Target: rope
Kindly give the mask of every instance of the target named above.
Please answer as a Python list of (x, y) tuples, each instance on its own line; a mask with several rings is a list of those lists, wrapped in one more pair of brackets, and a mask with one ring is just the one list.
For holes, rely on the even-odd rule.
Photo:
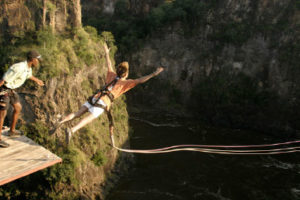
[[(266, 149), (244, 150), (236, 150), (235, 148), (243, 148), (266, 147), (271, 147), (283, 145), (299, 143), (300, 141), (291, 141), (287, 142), (270, 144), (256, 145), (226, 145), (228, 146), (220, 145), (195, 145), (191, 144), (175, 145), (168, 147), (153, 149), (142, 150), (140, 149), (125, 149), (117, 147), (115, 144), (113, 135), (111, 135), (111, 139), (113, 147), (118, 150), (124, 152), (130, 153), (149, 154), (157, 154), (174, 152), (183, 151), (192, 151), (206, 153), (216, 154), (239, 155), (270, 155), (283, 154), (299, 152), (300, 151), (300, 147), (290, 147), (271, 149)], [(216, 148), (232, 148), (234, 149), (218, 149)]]

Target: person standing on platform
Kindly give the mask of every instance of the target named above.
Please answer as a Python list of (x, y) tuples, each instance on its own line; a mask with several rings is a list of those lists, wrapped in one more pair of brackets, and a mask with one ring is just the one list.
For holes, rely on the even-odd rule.
[(15, 130), (16, 124), (20, 113), (22, 109), (22, 107), (20, 103), (19, 96), (14, 90), (14, 89), (18, 88), (23, 85), (26, 80), (29, 79), (35, 82), (40, 86), (44, 86), (44, 82), (37, 78), (32, 75), (32, 67), (37, 67), (41, 59), (41, 55), (36, 51), (32, 50), (27, 53), (27, 60), (13, 65), (9, 68), (0, 81), (0, 147), (4, 148), (9, 147), (9, 144), (1, 139), (2, 129), (4, 120), (6, 116), (9, 104), (11, 104), (13, 108), (13, 112), (12, 121), (10, 126), (9, 135), (11, 137), (20, 135), (20, 133)]

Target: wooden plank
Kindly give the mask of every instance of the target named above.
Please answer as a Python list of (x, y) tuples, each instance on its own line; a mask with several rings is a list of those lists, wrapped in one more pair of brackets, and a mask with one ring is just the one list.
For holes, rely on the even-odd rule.
[(37, 144), (30, 139), (24, 136), (13, 138), (8, 137), (5, 133), (1, 136), (3, 140), (10, 144), (10, 147), (6, 148), (0, 148), (0, 186), (30, 174), (58, 163), (62, 162), (63, 160), (43, 147)]
[(16, 157), (18, 158), (22, 156), (21, 155), (25, 156), (29, 156), (26, 154), (30, 153), (30, 151), (36, 150), (36, 147), (34, 146), (23, 145), (23, 147), (22, 145), (20, 149), (19, 147), (15, 152), (14, 150), (5, 152), (4, 151), (2, 155), (1, 149), (0, 152), (1, 152), (0, 155), (0, 161), (2, 162), (8, 159), (12, 159)]
[(38, 146), (38, 145), (28, 138), (24, 136), (17, 137), (15, 138), (11, 138), (7, 136), (7, 132), (4, 132), (2, 135), (2, 139), (10, 144), (14, 148), (1, 148), (0, 150), (1, 154), (0, 155), (0, 159), (8, 154), (14, 154), (14, 151), (16, 151), (20, 149), (22, 149), (26, 146), (30, 145), (34, 145)]
[(42, 165), (40, 165), (40, 166), (29, 170), (21, 174), (17, 174), (8, 178), (4, 179), (1, 179), (0, 182), (0, 186), (13, 181), (15, 180), (23, 177), (38, 171), (46, 168), (56, 164), (62, 162), (61, 158), (60, 160), (54, 160), (51, 162), (45, 163)]
[[(16, 167), (26, 165), (26, 162), (35, 161), (42, 161), (40, 160), (48, 161), (52, 159), (58, 159), (56, 158), (50, 158), (47, 153), (47, 155), (42, 153), (41, 151), (31, 151), (30, 157), (24, 157), (20, 158), (16, 157), (12, 159), (8, 158), (9, 159), (3, 162), (3, 166), (7, 169), (7, 167), (8, 165), (11, 170), (15, 170), (14, 167)], [(1, 166), (0, 170), (2, 168)], [(30, 153), (29, 151), (28, 153)], [(0, 173), (1, 175), (1, 171)]]
[[(28, 145), (24, 145), (20, 148), (18, 148), (15, 150), (14, 151), (12, 147), (11, 150), (6, 152), (4, 151), (3, 153), (1, 150), (3, 149), (0, 149), (0, 162), (1, 161), (6, 159), (9, 158), (19, 157), (19, 154), (23, 154), (23, 156), (26, 156), (31, 157), (30, 151), (39, 151), (43, 152), (45, 149), (40, 148), (39, 146)], [(11, 148), (9, 147), (10, 148), (5, 148), (7, 149)]]
[[(43, 158), (43, 159), (48, 158), (45, 160), (49, 160), (49, 158), (48, 154), (46, 155), (38, 149), (34, 149), (33, 147), (25, 149), (24, 148), (24, 152), (20, 152), (13, 156), (11, 156), (5, 159), (1, 159), (0, 171), (0, 175), (1, 175), (1, 171), (3, 168), (6, 169), (9, 167), (10, 168), (13, 170), (13, 166), (21, 165), (18, 163), (25, 163), (26, 165), (26, 161), (35, 160)], [(41, 154), (41, 158), (37, 157)]]
[(45, 161), (39, 162), (35, 160), (31, 160), (26, 162), (20, 165), (14, 166), (15, 167), (8, 169), (10, 170), (6, 170), (6, 173), (2, 174), (1, 178), (5, 179), (8, 178), (12, 176), (14, 176), (14, 174), (21, 174), (27, 171), (32, 169), (33, 168), (40, 167), (38, 166), (45, 164), (43, 163), (48, 163)]

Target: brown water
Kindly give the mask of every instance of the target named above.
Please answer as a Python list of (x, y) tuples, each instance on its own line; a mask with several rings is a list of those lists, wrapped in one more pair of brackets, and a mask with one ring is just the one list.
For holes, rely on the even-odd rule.
[[(122, 178), (119, 183), (111, 192), (107, 199), (112, 200), (216, 200), (300, 200), (300, 158), (299, 153), (281, 155), (267, 156), (215, 155), (196, 152), (177, 152), (173, 153), (148, 155), (139, 154), (135, 154), (136, 162), (128, 176)], [(284, 140), (277, 138), (271, 138), (257, 132), (249, 132), (245, 131), (203, 127), (195, 123), (190, 122), (186, 123), (180, 121), (181, 126), (177, 127), (165, 126), (155, 127), (143, 121), (137, 120), (130, 120), (130, 124), (134, 131), (131, 136), (131, 148), (140, 149), (148, 149), (179, 144), (222, 144), (226, 145), (243, 144), (257, 144), (281, 142)], [(177, 120), (172, 119), (172, 124), (178, 124)]]

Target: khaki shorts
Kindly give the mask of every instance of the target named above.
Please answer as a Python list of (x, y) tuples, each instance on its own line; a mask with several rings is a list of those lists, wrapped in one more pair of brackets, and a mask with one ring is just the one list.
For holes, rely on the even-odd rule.
[[(14, 91), (9, 89), (7, 93), (8, 94), (2, 95), (0, 95), (0, 103), (2, 104), (6, 104), (4, 105), (0, 105), (0, 110), (6, 110), (8, 109), (8, 105), (10, 104), (12, 105), (20, 102), (19, 97), (19, 95)], [(2, 91), (5, 89), (1, 87), (0, 90)]]
[[(87, 100), (83, 105), (83, 106), (87, 107), (89, 112), (93, 114), (92, 115), (96, 118), (100, 116), (104, 111), (104, 109), (96, 106), (91, 105)], [(106, 105), (100, 98), (99, 103), (100, 104), (104, 105), (102, 106), (106, 106)]]

